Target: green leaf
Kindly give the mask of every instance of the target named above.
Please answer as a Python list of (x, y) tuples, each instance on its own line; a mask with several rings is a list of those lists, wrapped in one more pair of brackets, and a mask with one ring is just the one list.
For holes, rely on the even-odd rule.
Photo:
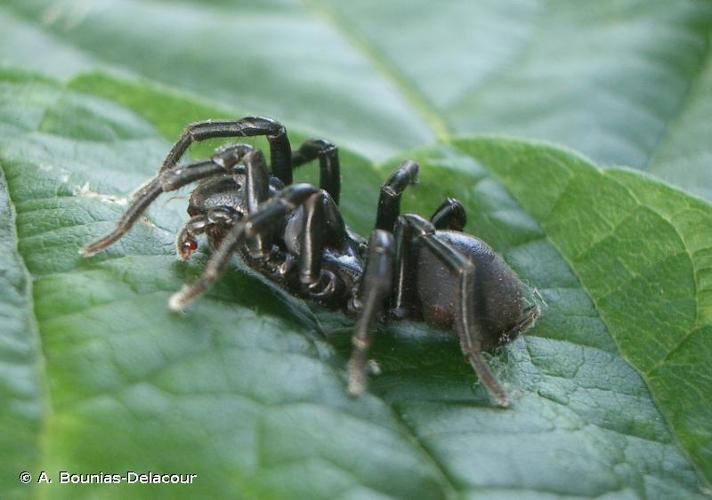
[(712, 224), (710, 205), (628, 170), (597, 171), (581, 160), (557, 150), (504, 141), (469, 140), (457, 145), (487, 166), (518, 200), (524, 210), (538, 222), (560, 255), (565, 259), (592, 300), (626, 360), (642, 375), (679, 441), (708, 477), (712, 476), (712, 435), (706, 423), (712, 421), (712, 372), (703, 360), (712, 358), (712, 289), (708, 280), (712, 269), (712, 233), (704, 230)]
[(606, 0), (594, 2), (497, 0), (434, 2), (427, 0), (400, 2), (315, 0), (266, 2), (125, 0), (118, 2), (79, 2), (67, 0), (6, 0), (0, 8), (0, 59), (68, 80), (96, 68), (130, 72), (209, 98), (227, 110), (271, 115), (306, 131), (329, 137), (373, 160), (381, 160), (402, 150), (465, 133), (507, 133), (562, 143), (588, 155), (603, 165), (626, 165), (647, 170), (698, 195), (712, 198), (712, 128), (707, 124), (712, 104), (712, 3), (700, 0)]
[[(165, 308), (168, 295), (201, 272), (205, 254), (185, 266), (174, 259), (172, 240), (184, 216), (184, 196), (155, 203), (145, 220), (111, 250), (89, 261), (79, 258), (78, 247), (110, 229), (125, 207), (127, 194), (153, 173), (187, 117), (224, 114), (157, 86), (100, 75), (81, 77), (67, 85), (17, 72), (0, 74), (0, 168), (4, 177), (0, 199), (7, 221), (2, 227), (3, 308), (0, 383), (3, 423), (14, 431), (3, 442), (0, 490), (12, 497), (207, 497), (316, 498), (389, 496), (403, 498), (605, 496), (611, 497), (690, 498), (700, 494), (711, 473), (709, 422), (709, 343), (705, 265), (709, 244), (704, 232), (712, 207), (645, 177), (620, 170), (603, 173), (578, 156), (547, 146), (495, 139), (468, 139), (397, 156), (416, 158), (422, 164), (422, 183), (409, 192), (403, 208), (429, 214), (447, 195), (461, 198), (470, 215), (468, 230), (489, 241), (542, 297), (544, 312), (536, 328), (490, 360), (514, 399), (511, 410), (494, 409), (461, 356), (454, 337), (414, 323), (395, 324), (380, 333), (372, 353), (383, 369), (364, 398), (354, 402), (345, 395), (345, 370), (352, 322), (337, 314), (311, 309), (236, 266), (186, 314), (174, 315)], [(163, 488), (137, 485), (23, 486), (15, 479), (20, 470), (47, 471), (57, 482), (57, 471), (122, 473), (128, 470), (199, 474), (194, 485)], [(372, 225), (378, 184), (394, 164), (377, 167), (355, 154), (344, 152), (344, 214), (363, 233)]]

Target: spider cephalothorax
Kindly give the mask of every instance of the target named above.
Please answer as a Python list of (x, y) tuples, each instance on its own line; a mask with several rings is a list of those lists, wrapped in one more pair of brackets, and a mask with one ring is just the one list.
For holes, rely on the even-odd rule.
[[(190, 124), (167, 156), (157, 176), (140, 189), (114, 231), (81, 250), (88, 257), (109, 247), (126, 233), (146, 209), (162, 193), (199, 181), (191, 196), (188, 211), (191, 217), (177, 236), (177, 255), (185, 261), (196, 249), (198, 235), (206, 234), (214, 250), (200, 279), (171, 297), (169, 306), (180, 311), (215, 282), (225, 270), (233, 254), (239, 254), (247, 264), (293, 294), (357, 316), (350, 366), (349, 392), (356, 397), (365, 390), (367, 353), (373, 322), (383, 317), (419, 320), (456, 331), (463, 352), (496, 403), (507, 406), (508, 397), (481, 357), (481, 352), (507, 343), (535, 320), (539, 309), (527, 305), (522, 295), (524, 287), (513, 270), (481, 240), (462, 232), (467, 217), (459, 201), (447, 198), (428, 220), (413, 214), (400, 215), (400, 198), (406, 187), (417, 180), (418, 164), (406, 160), (381, 187), (376, 226), (367, 241), (349, 230), (339, 213), (340, 178), (337, 148), (323, 140), (309, 140), (293, 153), (284, 126), (268, 118), (249, 117), (234, 121)], [(220, 137), (237, 137), (265, 135), (270, 143), (270, 163), (269, 168), (261, 151), (244, 144), (222, 147), (210, 160), (179, 167), (178, 161), (193, 142)], [(320, 165), (320, 189), (308, 184), (292, 184), (292, 169), (317, 158)]]

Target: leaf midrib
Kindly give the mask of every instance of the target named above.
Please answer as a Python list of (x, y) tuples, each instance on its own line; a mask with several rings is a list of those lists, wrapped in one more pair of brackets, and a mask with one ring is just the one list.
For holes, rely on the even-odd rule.
[(320, 21), (331, 27), (348, 45), (361, 54), (380, 75), (394, 86), (397, 94), (404, 98), (414, 112), (419, 115), (438, 141), (447, 143), (451, 135), (450, 129), (426, 96), (413, 84), (411, 79), (394, 64), (365, 37), (336, 11), (325, 6), (317, 0), (301, 0), (302, 4), (307, 12)]
[(654, 171), (654, 167), (658, 156), (662, 148), (670, 138), (675, 126), (682, 118), (696, 95), (701, 79), (705, 72), (708, 66), (712, 65), (712, 30), (705, 38), (705, 46), (704, 53), (701, 58), (701, 62), (692, 75), (684, 93), (680, 98), (675, 110), (667, 119), (664, 126), (655, 142), (652, 146), (645, 165), (645, 170)]

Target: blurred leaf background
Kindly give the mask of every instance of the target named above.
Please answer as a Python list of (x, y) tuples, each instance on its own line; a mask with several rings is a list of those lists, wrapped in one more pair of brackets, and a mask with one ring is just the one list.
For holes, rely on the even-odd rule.
[[(0, 109), (1, 223), (0, 464), (2, 497), (87, 498), (205, 496), (287, 498), (611, 497), (689, 498), (704, 494), (712, 474), (710, 298), (710, 205), (697, 197), (711, 198), (712, 4), (701, 0), (380, 2), (282, 1), (5, 0), (0, 6)], [(339, 144), (344, 162), (344, 214), (364, 234), (371, 228), (379, 183), (399, 160), (414, 156), (423, 166), (422, 184), (406, 200), (406, 207), (428, 215), (446, 195), (461, 198), (471, 214), (468, 230), (488, 240), (543, 298), (546, 308), (537, 328), (491, 360), (517, 401), (510, 411), (493, 410), (463, 363), (455, 340), (419, 325), (396, 325), (382, 330), (374, 354), (384, 367), (369, 396), (355, 403), (344, 396), (343, 372), (351, 323), (337, 314), (314, 311), (237, 269), (184, 317), (165, 311), (167, 295), (199, 272), (204, 255), (188, 267), (175, 264), (170, 241), (184, 218), (184, 198), (156, 204), (148, 220), (106, 256), (84, 263), (75, 253), (82, 244), (108, 229), (121, 212), (126, 195), (154, 172), (170, 144), (188, 121), (245, 114), (271, 115), (287, 124), (294, 142), (314, 134)], [(21, 470), (198, 472), (199, 482), (179, 489), (134, 486), (23, 486), (15, 479)], [(614, 167), (621, 165), (653, 174), (655, 178)], [(194, 150), (196, 158), (209, 152), (213, 144)]]
[(140, 75), (220, 103), (230, 109), (267, 114), (317, 134), (324, 134), (372, 159), (384, 159), (403, 149), (422, 146), (440, 137), (470, 133), (496, 133), (548, 140), (571, 147), (604, 165), (624, 165), (648, 171), (695, 193), (710, 197), (709, 128), (705, 119), (709, 115), (712, 78), (709, 49), (710, 2), (653, 0), (589, 2), (514, 0), (380, 2), (371, 0), (357, 2), (268, 0), (264, 1), (88, 1), (8, 0), (3, 4), (1, 58), (67, 80), (87, 71), (110, 69)]

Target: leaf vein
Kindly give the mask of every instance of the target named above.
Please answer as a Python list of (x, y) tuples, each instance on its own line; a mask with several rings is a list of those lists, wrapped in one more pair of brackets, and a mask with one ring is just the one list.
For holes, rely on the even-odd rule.
[(302, 0), (303, 4), (308, 11), (331, 27), (367, 60), (373, 68), (398, 90), (400, 94), (414, 111), (420, 116), (438, 140), (447, 143), (451, 134), (447, 124), (427, 98), (407, 76), (380, 51), (353, 27), (353, 23), (343, 20), (336, 10), (328, 8), (318, 0)]

